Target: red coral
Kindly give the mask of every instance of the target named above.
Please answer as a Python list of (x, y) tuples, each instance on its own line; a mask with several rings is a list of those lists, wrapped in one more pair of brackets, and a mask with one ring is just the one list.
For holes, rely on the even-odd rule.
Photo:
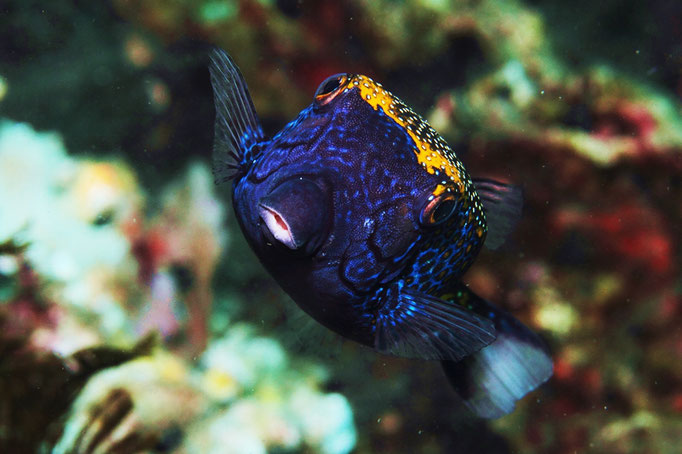
[(151, 230), (133, 242), (132, 252), (138, 262), (138, 273), (141, 282), (148, 284), (164, 259), (168, 254), (168, 249), (167, 240), (163, 233), (156, 230)]
[(616, 105), (613, 110), (602, 114), (596, 118), (594, 130), (594, 134), (600, 138), (605, 139), (616, 136), (630, 136), (641, 142), (641, 145), (649, 145), (650, 138), (655, 132), (658, 124), (655, 118), (645, 106), (633, 102), (623, 101)]
[(587, 236), (599, 254), (610, 258), (612, 262), (625, 265), (632, 269), (639, 268), (650, 269), (653, 273), (670, 275), (673, 264), (673, 249), (669, 233), (657, 212), (637, 201), (628, 201), (610, 209), (601, 210), (597, 209), (590, 212), (565, 208), (556, 213), (554, 223), (559, 233), (564, 234), (570, 231), (577, 231)]

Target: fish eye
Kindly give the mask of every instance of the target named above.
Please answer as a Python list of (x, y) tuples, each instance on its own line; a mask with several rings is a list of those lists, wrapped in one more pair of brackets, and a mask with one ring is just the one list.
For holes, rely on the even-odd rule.
[(347, 74), (336, 74), (329, 77), (321, 83), (315, 93), (315, 99), (318, 104), (324, 105), (331, 101), (341, 90), (340, 89), (348, 79)]
[(426, 205), (422, 211), (420, 217), (420, 221), (423, 225), (432, 226), (440, 224), (446, 221), (455, 211), (457, 203), (453, 194), (443, 194), (442, 195), (429, 197)]

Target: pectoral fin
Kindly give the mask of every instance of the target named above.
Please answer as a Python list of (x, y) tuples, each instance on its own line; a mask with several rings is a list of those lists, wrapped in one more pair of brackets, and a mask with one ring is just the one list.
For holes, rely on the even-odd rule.
[(457, 361), (477, 351), (493, 342), (496, 337), (494, 323), (456, 304), (395, 284), (388, 289), (382, 301), (376, 317), (375, 346), (378, 351), (400, 357)]

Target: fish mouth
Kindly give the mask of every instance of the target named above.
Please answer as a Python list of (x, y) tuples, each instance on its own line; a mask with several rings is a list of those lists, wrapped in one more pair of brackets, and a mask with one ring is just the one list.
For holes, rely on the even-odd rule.
[(290, 249), (295, 250), (301, 246), (301, 243), (296, 241), (289, 225), (283, 216), (274, 209), (259, 203), (259, 212), (260, 218), (264, 221), (268, 233), (275, 239)]
[(294, 177), (281, 183), (258, 201), (257, 209), (266, 238), (273, 242), (279, 243), (288, 249), (306, 254), (313, 254), (328, 235), (330, 218), (330, 199), (328, 191), (311, 179), (303, 177)]

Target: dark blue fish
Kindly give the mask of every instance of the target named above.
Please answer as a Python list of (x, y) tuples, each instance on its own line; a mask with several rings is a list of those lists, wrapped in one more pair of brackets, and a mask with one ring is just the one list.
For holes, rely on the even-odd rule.
[(482, 417), (496, 418), (512, 411), (517, 400), (547, 380), (552, 375), (552, 362), (542, 341), (516, 319), (474, 294), (459, 279), (472, 263), (485, 242), (490, 248), (500, 245), (520, 216), (521, 198), (518, 188), (490, 180), (472, 180), (450, 147), (426, 122), (379, 84), (362, 75), (338, 74), (321, 83), (310, 106), (273, 138), (265, 138), (243, 78), (230, 57), (219, 49), (212, 54), (211, 75), (217, 112), (215, 128), (214, 170), (217, 183), (233, 180), (233, 204), (242, 231), (263, 265), (299, 306), (320, 323), (343, 336), (387, 354), (403, 357), (440, 360), (450, 381), (469, 408)]

